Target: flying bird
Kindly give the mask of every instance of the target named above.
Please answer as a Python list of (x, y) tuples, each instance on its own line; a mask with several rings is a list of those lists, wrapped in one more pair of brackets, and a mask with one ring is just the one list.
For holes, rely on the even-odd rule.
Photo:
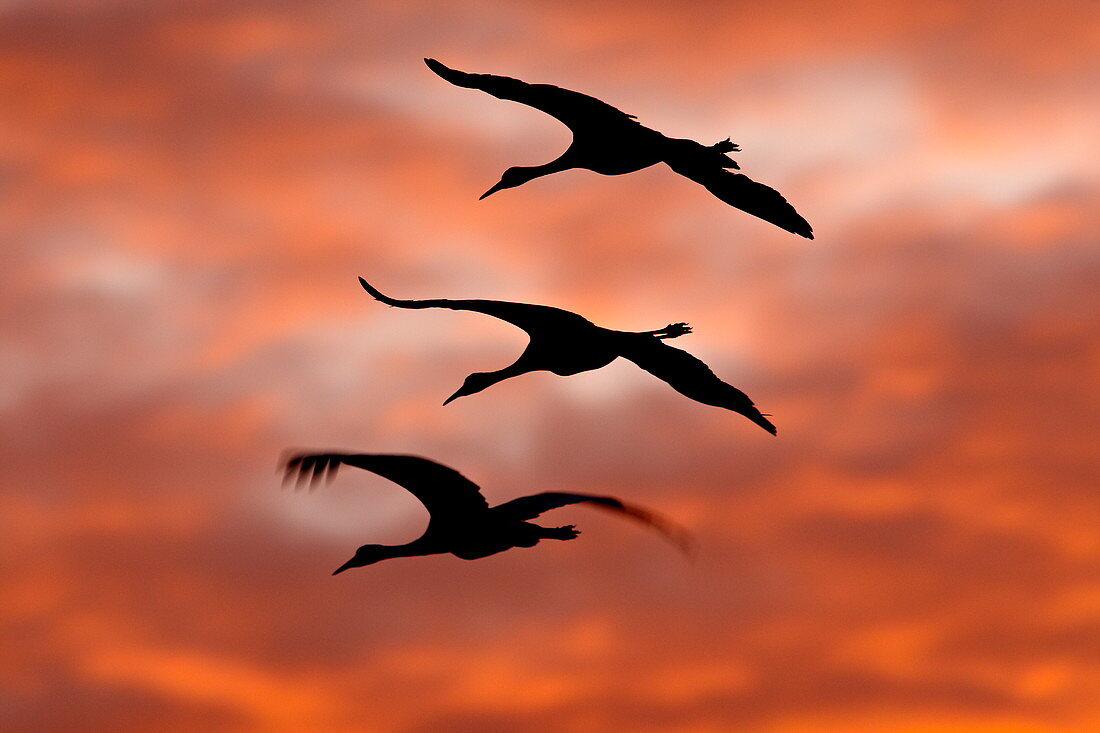
[(690, 551), (690, 538), (682, 528), (646, 510), (626, 504), (612, 497), (574, 493), (546, 492), (523, 497), (490, 507), (477, 485), (454, 469), (425, 458), (407, 455), (325, 453), (303, 453), (286, 460), (284, 484), (294, 478), (300, 487), (308, 476), (311, 487), (324, 475), (331, 481), (341, 465), (357, 467), (374, 473), (396, 483), (414, 495), (428, 510), (430, 518), (427, 528), (421, 537), (401, 546), (369, 544), (359, 547), (352, 558), (336, 569), (333, 574), (393, 558), (450, 553), (462, 559), (474, 560), (518, 547), (533, 547), (542, 539), (573, 540), (580, 534), (574, 525), (545, 527), (529, 521), (550, 510), (572, 504), (589, 503), (644, 523), (658, 530), (686, 551)]
[(745, 393), (719, 379), (705, 363), (685, 351), (667, 345), (664, 341), (693, 332), (687, 323), (674, 323), (653, 331), (627, 332), (603, 328), (572, 312), (548, 306), (489, 300), (399, 300), (386, 296), (360, 276), (359, 282), (372, 297), (388, 305), (408, 309), (441, 308), (479, 312), (504, 320), (526, 331), (531, 340), (514, 364), (493, 372), (476, 372), (468, 376), (461, 387), (443, 402), (444, 406), (459, 397), (475, 394), (505, 379), (536, 371), (548, 371), (563, 377), (604, 367), (621, 356), (669, 384), (672, 388), (693, 400), (739, 413), (774, 435), (776, 428)]
[(723, 202), (798, 235), (813, 239), (812, 227), (778, 191), (728, 169), (739, 169), (739, 165), (727, 154), (742, 150), (728, 138), (708, 147), (690, 139), (670, 138), (637, 122), (635, 117), (591, 96), (547, 84), (531, 84), (509, 77), (461, 72), (450, 68), (434, 59), (426, 58), (425, 63), (436, 74), (456, 86), (481, 90), (498, 98), (522, 103), (555, 117), (573, 132), (573, 142), (557, 159), (543, 165), (511, 167), (505, 170), (500, 180), (479, 198), (484, 198), (499, 190), (519, 186), (535, 178), (570, 169), (582, 168), (606, 175), (617, 175), (634, 172), (662, 162), (675, 172), (703, 186)]

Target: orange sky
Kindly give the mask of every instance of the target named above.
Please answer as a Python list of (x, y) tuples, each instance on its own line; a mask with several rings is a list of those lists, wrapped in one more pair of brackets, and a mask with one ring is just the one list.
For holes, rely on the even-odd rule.
[[(1092, 2), (855, 2), (543, 3), (92, 1), (0, 2), (0, 364), (0, 573), (0, 717), (4, 731), (398, 732), (1093, 731), (1100, 729), (1100, 452), (1100, 243), (1100, 19)], [(449, 557), (396, 560), (334, 578), (328, 574), (360, 543), (408, 541), (424, 527), (425, 511), (385, 480), (349, 473), (314, 495), (279, 492), (274, 462), (288, 446), (422, 453), (462, 469), (495, 501), (547, 489), (611, 493), (661, 510), (694, 530), (702, 549), (693, 565), (645, 530), (583, 507), (560, 510), (550, 521), (580, 525), (583, 538), (468, 562)], [(447, 85), (421, 65), (427, 54), (461, 69), (509, 74), (593, 93), (671, 135), (740, 142), (743, 171), (781, 190), (813, 224), (818, 238), (807, 242), (731, 209), (662, 167), (614, 179), (574, 170), (476, 201), (506, 166), (547, 162), (565, 147), (568, 131), (541, 113)], [(397, 297), (483, 297), (559, 304), (616, 329), (641, 330), (689, 320), (696, 332), (681, 342), (775, 415), (778, 439), (733, 415), (689, 402), (627, 363), (566, 379), (531, 374), (441, 409), (466, 374), (507, 365), (524, 344), (521, 332), (475, 314), (391, 311), (369, 300), (354, 281), (360, 273)]]

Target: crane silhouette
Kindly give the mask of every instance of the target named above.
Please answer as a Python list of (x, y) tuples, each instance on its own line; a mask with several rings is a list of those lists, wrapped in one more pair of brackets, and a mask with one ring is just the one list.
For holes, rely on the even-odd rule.
[(359, 276), (360, 285), (374, 298), (390, 306), (412, 309), (441, 308), (479, 312), (504, 320), (526, 331), (530, 338), (529, 344), (514, 364), (493, 372), (476, 372), (468, 376), (461, 387), (443, 402), (444, 406), (459, 397), (475, 394), (503, 380), (534, 371), (548, 371), (563, 377), (604, 367), (621, 356), (669, 384), (672, 388), (693, 400), (739, 413), (774, 435), (777, 429), (743, 392), (719, 379), (705, 363), (684, 351), (667, 345), (662, 341), (693, 332), (687, 323), (674, 323), (657, 330), (638, 332), (627, 332), (601, 328), (576, 313), (548, 306), (489, 300), (400, 300), (388, 297)]
[(342, 465), (357, 467), (374, 473), (396, 483), (414, 495), (428, 510), (430, 519), (424, 534), (411, 542), (397, 546), (370, 544), (359, 547), (354, 556), (335, 570), (333, 574), (393, 558), (449, 553), (466, 560), (477, 559), (518, 547), (533, 547), (542, 539), (572, 540), (580, 534), (573, 526), (545, 527), (529, 521), (550, 510), (572, 504), (589, 503), (644, 523), (660, 531), (684, 550), (690, 551), (690, 537), (683, 529), (645, 509), (628, 505), (612, 497), (574, 493), (546, 492), (518, 498), (493, 507), (489, 506), (479, 487), (456, 470), (425, 458), (408, 455), (327, 453), (301, 453), (286, 460), (284, 483), (294, 479), (300, 487), (308, 476), (312, 487), (323, 475), (330, 481)]
[(434, 59), (426, 58), (425, 62), (433, 72), (456, 86), (481, 90), (498, 98), (522, 103), (551, 115), (566, 125), (573, 133), (572, 143), (560, 157), (544, 165), (511, 167), (504, 171), (500, 181), (479, 197), (484, 198), (499, 190), (519, 186), (535, 178), (570, 169), (582, 168), (606, 175), (617, 175), (634, 172), (662, 162), (675, 172), (703, 186), (723, 202), (798, 235), (813, 239), (812, 227), (778, 191), (742, 175), (728, 171), (740, 166), (726, 154), (740, 151), (740, 147), (727, 139), (707, 147), (693, 140), (672, 138), (638, 123), (635, 118), (596, 98), (548, 84), (531, 84), (509, 77), (461, 72), (450, 68)]

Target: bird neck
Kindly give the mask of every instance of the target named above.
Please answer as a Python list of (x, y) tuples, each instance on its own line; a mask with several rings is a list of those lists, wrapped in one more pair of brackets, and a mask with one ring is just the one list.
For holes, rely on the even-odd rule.
[(484, 373), (487, 379), (491, 380), (487, 386), (491, 386), (504, 380), (530, 372), (531, 368), (521, 363), (521, 360), (497, 371)]
[(523, 171), (528, 181), (541, 177), (573, 168), (574, 166), (568, 162), (566, 154), (558, 158), (545, 164), (533, 166), (516, 166), (519, 170)]
[(440, 550), (432, 548), (422, 537), (411, 542), (401, 545), (382, 545), (385, 556), (383, 559), (390, 559), (404, 557), (420, 556), (439, 553)]

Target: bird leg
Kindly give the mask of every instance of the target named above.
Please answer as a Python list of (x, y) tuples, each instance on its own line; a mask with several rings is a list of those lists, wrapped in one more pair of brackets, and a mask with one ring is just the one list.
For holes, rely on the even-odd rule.
[(675, 338), (692, 332), (691, 326), (683, 322), (666, 325), (664, 328), (652, 331), (640, 332), (645, 335), (652, 335), (659, 339)]
[(574, 539), (580, 534), (579, 530), (576, 530), (574, 525), (568, 525), (564, 526), (551, 528), (547, 527), (542, 527), (542, 538), (546, 539), (569, 540)]
[(726, 138), (726, 139), (715, 144), (710, 147), (718, 153), (741, 152), (741, 147), (737, 144), (731, 142), (730, 138)]
[(717, 164), (724, 168), (740, 169), (740, 167), (735, 160), (729, 157), (728, 153), (741, 152), (740, 146), (733, 143), (728, 138), (715, 144), (705, 149), (715, 153), (714, 160)]

